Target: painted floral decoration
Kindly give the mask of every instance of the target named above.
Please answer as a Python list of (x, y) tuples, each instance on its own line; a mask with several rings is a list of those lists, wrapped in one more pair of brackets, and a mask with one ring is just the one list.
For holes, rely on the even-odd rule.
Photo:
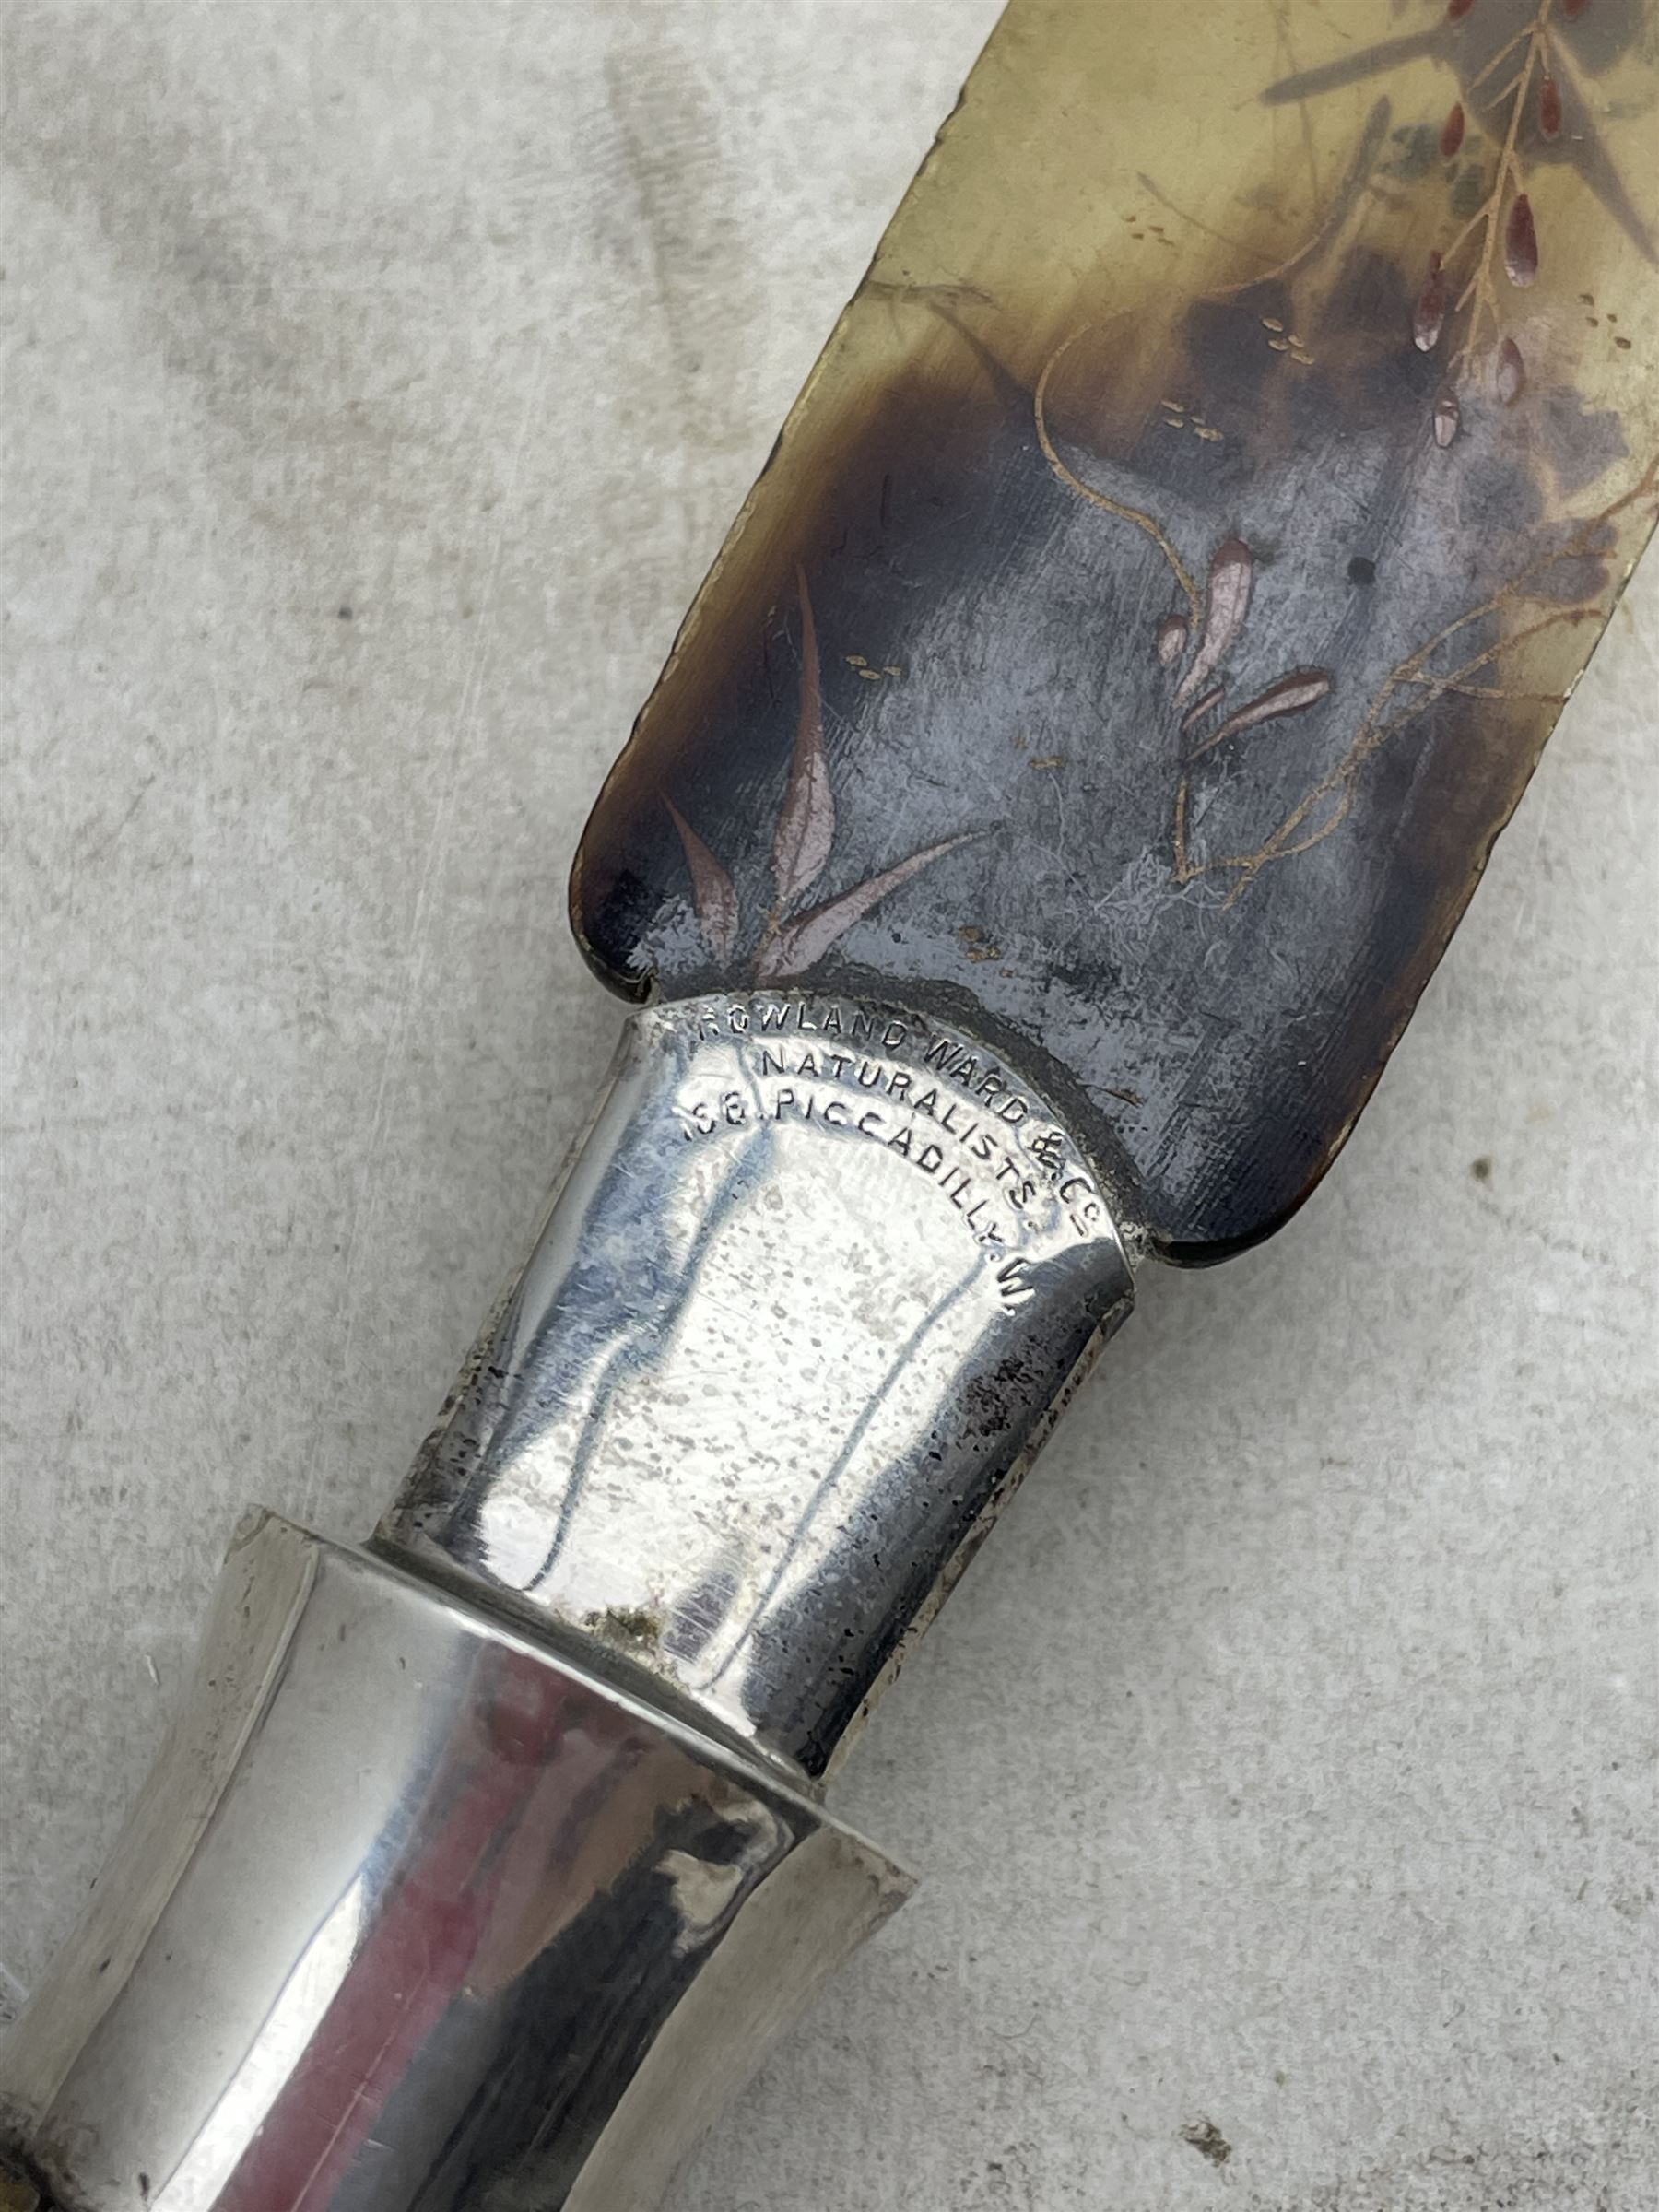
[[(771, 843), (771, 862), (775, 898), (761, 925), (753, 968), (754, 982), (763, 985), (789, 980), (806, 971), (886, 897), (947, 853), (973, 841), (979, 832), (965, 832), (915, 851), (897, 864), (818, 903), (802, 907), (830, 863), (836, 832), (836, 806), (825, 752), (819, 654), (810, 595), (804, 572), (796, 571), (802, 625), (800, 700), (793, 759)], [(744, 917), (733, 876), (671, 799), (664, 801), (678, 832), (690, 875), (694, 912), (711, 958), (725, 964), (736, 951), (744, 932)]]

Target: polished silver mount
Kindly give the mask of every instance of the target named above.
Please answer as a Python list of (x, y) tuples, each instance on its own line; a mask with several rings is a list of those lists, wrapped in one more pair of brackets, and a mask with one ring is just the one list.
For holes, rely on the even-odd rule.
[(90, 1909), (0, 2054), (0, 2146), (65, 2212), (459, 2212), (462, 2206), (649, 2212), (684, 2152), (822, 1979), (904, 1896), (906, 1877), (820, 1810), (817, 1786), (982, 1536), (1094, 1349), (1128, 1310), (1131, 1277), (1100, 1182), (1059, 1114), (982, 1043), (904, 1009), (834, 996), (756, 993), (653, 1007), (630, 1020), (605, 1097), (534, 1249), (368, 1550), (345, 1550), (263, 1515), (232, 1546), (194, 1688)]
[(761, 994), (677, 1003), (635, 1016), (624, 1036), (609, 1090), (529, 1262), (374, 1541), (388, 1557), (475, 1578), (534, 1617), (581, 1631), (657, 1676), (712, 1724), (815, 1778), (827, 1770), (914, 1629), (924, 1624), (1049, 1427), (1082, 1362), (1129, 1306), (1130, 1274), (1099, 1182), (1054, 1112), (975, 1041), (900, 1010), (837, 998)]
[(684, 2150), (828, 1971), (903, 1898), (904, 1877), (804, 1796), (427, 1584), (266, 1515), (233, 1543), (190, 1696), (85, 1917), (15, 2031), (0, 2068), (0, 2112), (50, 2198), (77, 2212), (382, 2212), (504, 2203), (584, 2212), (651, 2212)]

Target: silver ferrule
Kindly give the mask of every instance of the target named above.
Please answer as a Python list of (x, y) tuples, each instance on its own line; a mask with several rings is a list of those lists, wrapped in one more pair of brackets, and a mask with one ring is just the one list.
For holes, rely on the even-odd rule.
[(87, 1912), (0, 2053), (0, 2182), (9, 2153), (54, 2212), (655, 2212), (676, 2165), (821, 1981), (905, 1896), (906, 1877), (797, 1790), (418, 1578), (262, 1513), (232, 1543), (193, 1685)]
[(652, 2212), (677, 2161), (822, 1978), (901, 1900), (907, 1877), (823, 1811), (813, 1787), (991, 1521), (1093, 1348), (1128, 1307), (1130, 1275), (1098, 1180), (1053, 1109), (974, 1040), (901, 1010), (840, 998), (766, 994), (662, 1006), (633, 1018), (594, 1124), (553, 1204), (538, 1242), (370, 1548), (347, 1550), (265, 1515), (236, 1540), (184, 1708), (85, 1915), (0, 2053), (0, 2181), (64, 2212)]
[(830, 1770), (910, 1639), (928, 1621), (1048, 1430), (1086, 1360), (1129, 1309), (1132, 1277), (1100, 1182), (1059, 1113), (978, 1041), (910, 1011), (839, 997), (766, 993), (668, 1004), (631, 1018), (601, 1109), (555, 1201), (528, 1266), (485, 1335), (375, 1541), (382, 1554), (486, 1584), (495, 1597), (649, 1671), (713, 1726), (815, 1778)]

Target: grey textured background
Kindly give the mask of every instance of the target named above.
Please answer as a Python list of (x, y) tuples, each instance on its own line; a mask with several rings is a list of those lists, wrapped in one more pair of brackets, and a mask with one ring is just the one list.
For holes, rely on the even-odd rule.
[[(992, 0), (945, 0), (50, 7), (6, 6), (6, 744), (0, 843), (6, 971), (0, 1566), (0, 2007), (42, 1970), (158, 1741), (235, 1512), (252, 1499), (355, 1535), (399, 1477), (584, 1107), (617, 1019), (566, 939), (561, 882), (583, 809), (790, 398), (995, 13)], [(1655, 2205), (1655, 1211), (1653, 1190), (1659, 570), (1634, 587), (1359, 1135), (1320, 1197), (1271, 1247), (1206, 1278), (1148, 1278), (1134, 1322), (868, 1736), (836, 1804), (924, 1874), (922, 1893), (796, 2033), (682, 2184), (675, 2212), (1146, 2212), (1215, 2204), (1310, 2212)], [(1182, 2136), (1209, 2121), (1231, 2149), (1218, 2165)]]

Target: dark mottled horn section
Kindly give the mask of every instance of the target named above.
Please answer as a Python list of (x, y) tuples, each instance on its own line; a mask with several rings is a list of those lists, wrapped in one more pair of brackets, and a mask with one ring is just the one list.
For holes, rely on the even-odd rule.
[(594, 811), (571, 884), (575, 929), (598, 973), (628, 996), (807, 982), (899, 997), (977, 1027), (1074, 1108), (1169, 1257), (1214, 1259), (1271, 1230), (1319, 1181), (1374, 1084), (1643, 542), (1659, 505), (1654, 12), (1645, 0), (1482, 0), (1464, 10), (1347, 0), (1339, 17), (1308, 0), (1175, 0), (1110, 7), (1015, 0), (831, 339)]

